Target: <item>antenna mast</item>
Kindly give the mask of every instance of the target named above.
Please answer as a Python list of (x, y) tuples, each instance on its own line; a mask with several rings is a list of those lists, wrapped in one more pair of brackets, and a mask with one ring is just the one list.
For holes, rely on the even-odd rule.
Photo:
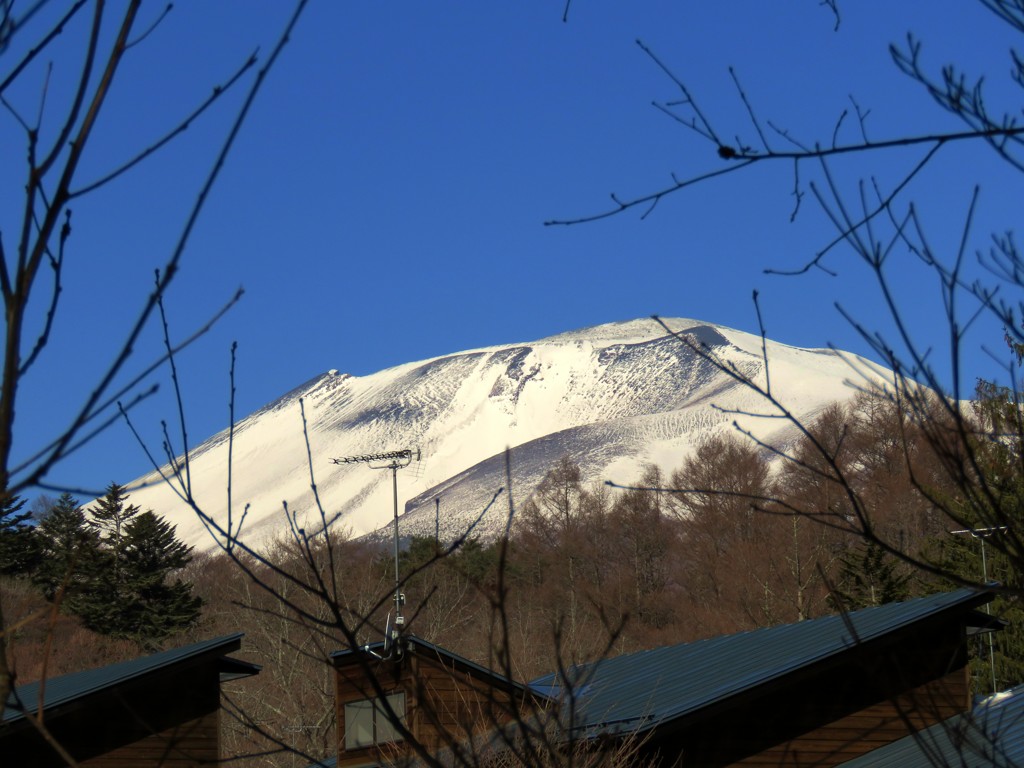
[(336, 458), (331, 459), (332, 464), (366, 464), (372, 469), (390, 469), (392, 473), (393, 488), (395, 590), (393, 599), (395, 606), (396, 617), (395, 622), (386, 641), (389, 645), (398, 639), (404, 625), (402, 610), (406, 597), (402, 593), (399, 566), (398, 498), (397, 489), (397, 471), (420, 459), (420, 449), (403, 449), (389, 452)]

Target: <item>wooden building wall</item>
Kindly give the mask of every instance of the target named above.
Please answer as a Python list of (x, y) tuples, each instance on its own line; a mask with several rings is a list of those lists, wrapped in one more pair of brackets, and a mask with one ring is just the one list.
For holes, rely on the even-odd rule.
[[(220, 706), (219, 675), (215, 659), (183, 670), (162, 671), (84, 698), (66, 709), (51, 712), (44, 721), (51, 734), (80, 764), (95, 768), (125, 766), (182, 768), (209, 764), (219, 759), (218, 715)], [(63, 768), (66, 764), (26, 720), (0, 731), (0, 764), (6, 765), (8, 756), (34, 768)], [(146, 762), (155, 755), (160, 755), (157, 762)]]
[[(369, 669), (388, 694), (400, 690), (406, 694), (406, 727), (423, 747), (432, 752), (449, 746), (453, 741), (466, 742), (472, 735), (481, 733), (509, 720), (513, 700), (508, 688), (494, 684), (493, 679), (469, 669), (445, 657), (440, 657), (428, 649), (416, 648), (398, 663), (373, 660)], [(345, 751), (345, 704), (376, 697), (364, 669), (354, 657), (336, 669), (336, 694), (335, 698), (338, 748), (338, 766), (362, 766), (380, 759), (407, 753), (408, 745), (402, 743)]]
[[(337, 747), (337, 766), (361, 766), (375, 763), (381, 755), (394, 756), (396, 748), (400, 753), (405, 753), (405, 747), (386, 747), (382, 750), (375, 747), (346, 751), (345, 746), (346, 725), (345, 718), (345, 705), (352, 702), (374, 698), (378, 696), (369, 682), (367, 673), (353, 656), (350, 664), (335, 667), (335, 696)], [(386, 693), (402, 690), (409, 684), (403, 672), (403, 665), (392, 662), (366, 658), (370, 672), (378, 681)], [(406, 707), (408, 711), (415, 704), (407, 693)]]
[(220, 759), (218, 734), (219, 724), (219, 710), (146, 737), (100, 756), (80, 763), (85, 768), (189, 768), (216, 765)]
[[(734, 696), (722, 698), (637, 735), (637, 765), (694, 768), (797, 768), (834, 766), (970, 709), (970, 697), (965, 634), (960, 616), (911, 628), (792, 670)], [(490, 680), (445, 658), (423, 653), (410, 655), (402, 664), (375, 662), (371, 670), (387, 691), (402, 690), (406, 693), (407, 728), (431, 752), (488, 730), (509, 718), (507, 691), (493, 688)], [(406, 747), (344, 751), (344, 703), (374, 696), (355, 657), (337, 671), (338, 766), (366, 765), (380, 754), (395, 756)], [(622, 740), (593, 741), (595, 750), (616, 749)]]
[(665, 726), (656, 730), (647, 746), (648, 756), (664, 765), (684, 764), (689, 768), (723, 768), (728, 765), (749, 768), (825, 767), (839, 764), (967, 710), (971, 702), (963, 628), (958, 623), (909, 633), (883, 647), (853, 648), (842, 661), (824, 667), (805, 669), (734, 704), (714, 708), (688, 723)]
[[(745, 768), (783, 768), (789, 766), (836, 766), (964, 711), (963, 700), (967, 681), (966, 670), (950, 673), (941, 680), (895, 695), (891, 698), (871, 705), (733, 764)], [(953, 699), (959, 699), (956, 706)]]
[(448, 745), (453, 740), (464, 741), (473, 735), (491, 729), (512, 719), (512, 699), (506, 689), (496, 687), (487, 681), (430, 658), (418, 657), (413, 662), (413, 676), (416, 686), (416, 697), (420, 705), (412, 714), (417, 737), (431, 751)]

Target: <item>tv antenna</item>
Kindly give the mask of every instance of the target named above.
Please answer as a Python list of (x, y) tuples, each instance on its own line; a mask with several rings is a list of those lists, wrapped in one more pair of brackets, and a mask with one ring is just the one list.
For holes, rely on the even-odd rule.
[(398, 500), (397, 485), (397, 470), (407, 467), (414, 461), (420, 461), (421, 454), (419, 449), (403, 449), (395, 451), (330, 459), (333, 464), (366, 464), (372, 469), (390, 469), (392, 473), (393, 487), (395, 590), (393, 599), (395, 606), (395, 622), (386, 629), (386, 642), (389, 646), (395, 643), (401, 634), (404, 621), (402, 610), (406, 597), (401, 591), (401, 583), (399, 565)]
[[(953, 530), (948, 533), (955, 535), (962, 535), (967, 534), (980, 541), (983, 576), (983, 583), (988, 585), (987, 563), (985, 543), (986, 538), (996, 533), (1008, 530), (1007, 525), (974, 529)], [(990, 628), (986, 633), (988, 638), (992, 690), (994, 694), (998, 691), (997, 687), (996, 672), (994, 655), (993, 632)], [(983, 607), (985, 613), (991, 615), (990, 606), (987, 602)]]

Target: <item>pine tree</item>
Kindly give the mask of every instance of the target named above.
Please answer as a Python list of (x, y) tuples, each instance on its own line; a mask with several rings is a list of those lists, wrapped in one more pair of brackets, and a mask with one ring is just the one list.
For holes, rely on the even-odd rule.
[(123, 487), (112, 483), (87, 516), (70, 495), (64, 494), (39, 524), (43, 558), (33, 578), (50, 602), (63, 594), (63, 607), (80, 617), (85, 626), (101, 634), (131, 639), (151, 649), (169, 635), (194, 625), (200, 615), (202, 600), (192, 595), (192, 584), (172, 576), (191, 561), (191, 549), (176, 538), (174, 527), (151, 511), (141, 512), (137, 506), (127, 504), (128, 496)]
[(100, 543), (100, 555), (106, 567), (97, 571), (88, 591), (77, 604), (76, 611), (88, 627), (99, 633), (117, 635), (120, 617), (127, 610), (132, 596), (124, 588), (123, 556), (122, 552), (126, 527), (141, 509), (135, 505), (125, 505), (128, 497), (125, 487), (111, 481), (104, 496), (96, 501), (89, 511), (88, 524)]
[(89, 524), (98, 534), (103, 542), (110, 551), (116, 552), (121, 548), (125, 533), (125, 526), (141, 511), (137, 505), (126, 505), (128, 495), (124, 487), (112, 482), (107, 488), (105, 496), (98, 500), (90, 510)]
[[(972, 684), (975, 693), (987, 694), (1007, 689), (1024, 681), (1024, 606), (1014, 597), (998, 593), (986, 609), (1006, 623), (1005, 628), (991, 636), (992, 644), (990, 648), (988, 635), (976, 634), (970, 661)], [(948, 535), (936, 543), (937, 563), (946, 572), (977, 583), (985, 579), (999, 583), (1011, 593), (1019, 594), (1024, 586), (1022, 576), (1008, 557), (994, 546), (991, 537), (1006, 534), (980, 526), (963, 530), (960, 535)], [(995, 680), (995, 691), (992, 684), (993, 676)]]
[(110, 634), (131, 638), (147, 646), (151, 646), (166, 637), (194, 625), (200, 615), (202, 600), (192, 595), (192, 584), (177, 578), (171, 581), (171, 574), (187, 565), (191, 559), (191, 549), (176, 538), (174, 527), (149, 510), (136, 516), (126, 524), (123, 542), (119, 557), (123, 565), (121, 610), (112, 625)]
[(855, 610), (908, 599), (911, 595), (911, 578), (913, 574), (900, 568), (900, 564), (880, 546), (867, 540), (860, 540), (857, 546), (846, 552), (842, 558), (838, 585), (828, 600), (842, 610)]
[(54, 601), (59, 594), (64, 594), (72, 605), (86, 591), (98, 571), (102, 570), (99, 565), (99, 540), (87, 524), (84, 512), (71, 495), (65, 492), (41, 520), (36, 532), (40, 548), (40, 560), (32, 579), (40, 588), (47, 601)]
[[(993, 677), (996, 690), (1003, 690), (1024, 682), (1024, 607), (1016, 596), (1024, 592), (1024, 573), (1021, 569), (1020, 537), (1024, 527), (1024, 385), (1018, 384), (1015, 389), (982, 379), (976, 387), (972, 444), (978, 474), (970, 493), (948, 502), (962, 529), (933, 542), (931, 559), (945, 572), (968, 581), (997, 582), (1007, 590), (997, 595), (988, 607), (994, 615), (1007, 622), (1007, 626), (992, 637), (991, 655), (987, 636), (977, 635), (978, 645), (970, 663), (975, 692), (991, 694)], [(1024, 363), (1024, 345), (1016, 343), (1007, 335), (1005, 341), (1018, 366)]]
[(35, 527), (28, 522), (31, 518), (31, 512), (22, 512), (25, 502), (16, 496), (0, 499), (0, 575), (26, 575), (34, 571), (39, 562), (40, 549)]
[(112, 484), (105, 499), (103, 526), (93, 525), (108, 532), (103, 541), (103, 550), (111, 566), (98, 575), (91, 586), (89, 599), (79, 602), (78, 612), (87, 626), (103, 634), (131, 639), (150, 649), (170, 635), (194, 625), (200, 615), (202, 600), (192, 595), (192, 584), (177, 578), (172, 580), (172, 574), (191, 561), (191, 549), (176, 538), (174, 527), (151, 511), (139, 512), (138, 508), (123, 505), (127, 498), (123, 488)]

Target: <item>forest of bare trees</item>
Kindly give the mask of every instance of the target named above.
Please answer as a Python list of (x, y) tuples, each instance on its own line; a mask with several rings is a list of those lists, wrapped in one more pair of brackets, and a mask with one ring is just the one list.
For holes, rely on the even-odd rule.
[[(912, 597), (953, 586), (950, 581), (867, 545), (850, 522), (855, 519), (842, 483), (825, 472), (799, 471), (748, 441), (726, 434), (707, 438), (668, 477), (652, 466), (628, 489), (583, 484), (575, 461), (564, 456), (519, 510), (507, 540), (446, 542), (414, 537), (400, 554), (409, 632), (488, 667), (508, 666), (514, 679), (530, 680), (566, 664), (801, 620)], [(393, 581), (392, 550), (378, 543), (335, 538), (329, 546), (286, 540), (254, 556), (240, 555), (242, 567), (224, 554), (198, 557), (183, 574), (205, 602), (201, 624), (170, 639), (170, 644), (243, 630), (245, 657), (264, 666), (264, 672), (229, 694), (223, 736), (229, 755), (252, 755), (240, 765), (301, 765), (303, 757), (331, 755), (335, 745), (329, 653), (383, 638)], [(831, 406), (811, 426), (816, 443), (833, 445), (845, 478), (863, 499), (880, 535), (906, 555), (944, 568), (981, 569), (977, 550), (949, 549), (967, 543), (952, 536), (925, 496), (913, 485), (903, 449), (914, 456), (913, 473), (936, 479), (929, 492), (955, 494), (926, 435), (913, 431), (887, 398), (863, 394), (847, 407)], [(133, 657), (142, 646), (92, 633), (68, 614), (20, 626), (21, 619), (47, 607), (28, 579), (6, 578), (3, 584), (11, 621), (20, 628), (10, 637), (12, 658), (22, 680), (45, 673), (53, 675)], [(997, 603), (997, 612), (1013, 624), (996, 638), (997, 685), (1001, 689), (1023, 681), (1024, 669), (1016, 611)], [(975, 690), (989, 691), (988, 654), (974, 651), (972, 663)], [(333, 603), (318, 593), (317, 574), (329, 571), (342, 587)], [(815, 456), (812, 439), (804, 438), (788, 448), (809, 463)], [(50, 641), (70, 649), (47, 661)], [(997, 555), (990, 563), (993, 573), (1003, 567)], [(714, 485), (716, 492), (691, 490)]]
[[(1021, 682), (1016, 616), (1024, 571), (1024, 530), (1021, 526), (1024, 430), (1018, 373), (1024, 341), (1020, 292), (1024, 270), (1011, 223), (981, 248), (982, 280), (964, 278), (976, 193), (965, 216), (963, 240), (938, 257), (910, 200), (916, 174), (942, 149), (966, 141), (983, 142), (1012, 167), (1021, 168), (1019, 104), (991, 114), (976, 85), (952, 68), (929, 74), (912, 39), (893, 50), (896, 67), (924, 88), (941, 110), (963, 121), (965, 129), (868, 141), (860, 113), (862, 139), (846, 145), (770, 132), (737, 84), (752, 121), (741, 130), (719, 126), (666, 64), (662, 67), (683, 97), (671, 105), (679, 122), (730, 170), (677, 179), (668, 187), (615, 205), (592, 219), (643, 209), (713, 177), (779, 161), (792, 173), (797, 201), (809, 194), (835, 225), (835, 238), (801, 266), (815, 270), (844, 246), (874, 276), (891, 312), (895, 343), (864, 325), (855, 326), (895, 375), (888, 394), (866, 393), (853, 407), (828, 410), (812, 423), (793, 423), (798, 438), (785, 445), (762, 445), (744, 435), (710, 437), (668, 475), (653, 468), (628, 488), (584, 487), (571, 456), (559, 462), (530, 499), (509, 499), (510, 535), (497, 541), (412, 541), (402, 558), (409, 630), (519, 680), (604, 655), (804, 619), (947, 587), (1000, 579), (999, 613), (1012, 621), (999, 640), (994, 675), (983, 653), (973, 661), (978, 692)], [(87, 39), (113, 28), (113, 46), (105, 52), (88, 45), (86, 66), (65, 112), (42, 132), (31, 112), (12, 111), (24, 134), (26, 193), (17, 234), (3, 242), (0, 276), (6, 322), (0, 418), (0, 496), (6, 506), (31, 489), (45, 487), (54, 467), (148, 394), (139, 385), (158, 365), (172, 366), (182, 344), (172, 343), (162, 307), (200, 211), (266, 73), (290, 34), (288, 27), (263, 64), (250, 60), (138, 155), (115, 161), (97, 178), (79, 179), (79, 162), (128, 49), (161, 22), (160, 13), (139, 20), (140, 2), (128, 2), (117, 20), (104, 17), (105, 4), (80, 0), (46, 29), (34, 30), (12, 1), (0, 2), (0, 52), (19, 51), (17, 60), (6, 59), (0, 94), (8, 90), (70, 22), (83, 20)], [(201, 622), (174, 641), (245, 629), (248, 653), (267, 671), (226, 701), (225, 752), (254, 764), (295, 764), (331, 753), (334, 742), (328, 653), (382, 636), (393, 588), (388, 553), (335, 532), (293, 531), (272, 550), (255, 550), (237, 536), (237, 519), (218, 526), (192, 498), (188, 462), (172, 462), (168, 481), (225, 542), (219, 555), (193, 562), (185, 575), (205, 602)], [(105, 353), (111, 361), (70, 421), (39, 454), (14, 465), (15, 416), (25, 374), (47, 350), (48, 335), (60, 308), (64, 260), (75, 244), (69, 205), (140, 165), (232, 89), (248, 82), (247, 94), (149, 295), (139, 298), (139, 317)], [(139, 655), (137, 643), (96, 635), (21, 578), (6, 576), (0, 611), (0, 707), (13, 684)], [(950, 338), (948, 381), (902, 321), (910, 309), (893, 300), (886, 266), (895, 252), (920, 262), (941, 286)], [(974, 388), (956, 375), (967, 329), (978, 312), (996, 317), (1008, 336), (1006, 377)], [(846, 189), (830, 171), (836, 158), (904, 147), (925, 152), (905, 176), (885, 190), (869, 176)], [(979, 5), (1024, 34), (1024, 5), (1018, 0), (984, 0)], [(136, 341), (149, 323), (163, 328), (164, 348), (152, 363), (137, 360)], [(746, 381), (781, 418), (789, 417), (767, 382)], [(1010, 77), (1023, 86), (1021, 57), (1010, 52)], [(979, 574), (980, 546), (988, 546), (987, 573)], [(181, 436), (187, 458), (186, 413), (180, 412)], [(28, 32), (34, 42), (13, 47)]]

